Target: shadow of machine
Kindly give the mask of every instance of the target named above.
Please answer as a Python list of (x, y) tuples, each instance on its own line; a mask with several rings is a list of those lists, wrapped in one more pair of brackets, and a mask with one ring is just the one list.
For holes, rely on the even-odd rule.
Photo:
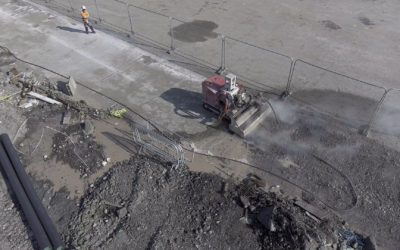
[(196, 119), (200, 120), (200, 123), (207, 125), (212, 125), (215, 121), (215, 117), (212, 112), (208, 112), (201, 106), (202, 100), (202, 94), (197, 92), (192, 91), (178, 88), (172, 88), (162, 93), (160, 97), (166, 101), (171, 103), (175, 106), (174, 111), (177, 115), (189, 119)]

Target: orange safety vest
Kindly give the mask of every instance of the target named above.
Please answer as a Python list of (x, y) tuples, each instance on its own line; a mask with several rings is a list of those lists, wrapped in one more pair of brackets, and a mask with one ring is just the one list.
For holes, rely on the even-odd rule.
[(89, 17), (89, 15), (88, 11), (81, 11), (82, 20), (83, 19), (88, 19)]

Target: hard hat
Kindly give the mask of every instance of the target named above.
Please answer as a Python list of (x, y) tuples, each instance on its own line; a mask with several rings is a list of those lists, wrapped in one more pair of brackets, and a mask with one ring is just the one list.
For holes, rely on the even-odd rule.
[(82, 9), (82, 10), (86, 10), (86, 8), (83, 4)]

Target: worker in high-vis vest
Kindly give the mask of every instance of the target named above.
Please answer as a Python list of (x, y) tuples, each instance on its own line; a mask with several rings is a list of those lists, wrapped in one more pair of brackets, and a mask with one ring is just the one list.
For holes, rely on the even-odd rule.
[(82, 6), (81, 16), (84, 24), (85, 29), (87, 34), (89, 33), (89, 28), (91, 29), (92, 33), (96, 33), (93, 27), (90, 23), (88, 19), (89, 19), (89, 12), (87, 11), (85, 6)]

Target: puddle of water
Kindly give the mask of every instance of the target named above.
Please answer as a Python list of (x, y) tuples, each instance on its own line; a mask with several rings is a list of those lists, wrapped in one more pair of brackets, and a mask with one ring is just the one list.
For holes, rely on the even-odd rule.
[(68, 165), (57, 161), (53, 159), (46, 161), (39, 163), (41, 164), (33, 163), (27, 167), (27, 171), (35, 176), (39, 180), (49, 180), (53, 185), (54, 191), (56, 192), (60, 191), (64, 186), (70, 194), (71, 200), (82, 195), (84, 190), (84, 183), (80, 176), (80, 172), (73, 169)]
[(213, 31), (219, 26), (215, 23), (210, 21), (198, 20), (194, 20), (194, 21), (181, 24), (173, 28), (173, 33), (174, 39), (184, 42), (191, 43), (208, 41), (206, 40), (210, 39), (217, 38), (218, 34)]

